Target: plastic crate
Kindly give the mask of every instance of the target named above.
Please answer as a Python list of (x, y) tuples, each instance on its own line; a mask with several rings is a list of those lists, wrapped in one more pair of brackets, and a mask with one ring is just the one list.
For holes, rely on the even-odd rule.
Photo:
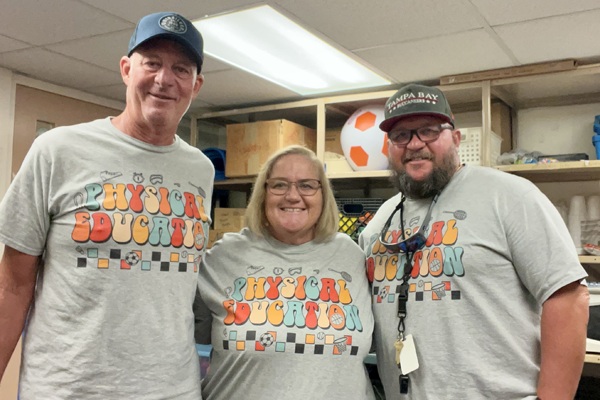
[(339, 232), (348, 234), (354, 241), (358, 241), (359, 235), (373, 217), (383, 202), (383, 199), (379, 198), (339, 198), (335, 200), (338, 207), (340, 219), (339, 228)]
[[(459, 152), (461, 163), (464, 163), (468, 165), (481, 165), (481, 146), (482, 128), (478, 127), (472, 128), (460, 129), (461, 133), (461, 142), (459, 148)], [(501, 153), (501, 146), (502, 138), (493, 132), (491, 132), (491, 165), (497, 165), (497, 160)]]

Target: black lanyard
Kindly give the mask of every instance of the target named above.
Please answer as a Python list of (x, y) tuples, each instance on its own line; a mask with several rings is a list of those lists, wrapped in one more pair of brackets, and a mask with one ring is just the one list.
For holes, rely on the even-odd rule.
[[(400, 339), (404, 340), (404, 329), (405, 331), (404, 321), (407, 315), (407, 307), (409, 287), (408, 281), (409, 281), (412, 268), (411, 263), (412, 263), (413, 253), (407, 251), (406, 256), (407, 260), (404, 266), (403, 274), (398, 295), (398, 308), (397, 312), (399, 320), (398, 329)], [(404, 206), (403, 204), (406, 197), (403, 197), (400, 203), (400, 222), (403, 239), (404, 237), (404, 220), (403, 216)]]
[[(398, 306), (397, 313), (399, 321), (398, 326), (398, 335), (400, 340), (404, 340), (404, 335), (405, 327), (404, 322), (407, 316), (407, 307), (409, 288), (408, 280), (409, 281), (412, 268), (412, 259), (414, 254), (410, 252), (406, 252), (406, 262), (404, 265), (404, 269), (401, 283), (398, 295)], [(400, 394), (408, 394), (409, 384), (409, 379), (408, 375), (402, 374), (399, 377), (399, 390)], [(404, 203), (405, 198), (404, 195), (400, 203), (400, 222), (403, 240), (405, 235), (404, 226), (404, 217), (403, 219)]]

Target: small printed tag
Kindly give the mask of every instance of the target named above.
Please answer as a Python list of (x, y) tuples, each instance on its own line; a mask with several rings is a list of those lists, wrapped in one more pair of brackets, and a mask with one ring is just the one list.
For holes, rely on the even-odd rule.
[(417, 370), (419, 367), (419, 363), (417, 355), (413, 335), (407, 335), (404, 340), (402, 350), (400, 353), (400, 365), (402, 374), (406, 375), (413, 371)]

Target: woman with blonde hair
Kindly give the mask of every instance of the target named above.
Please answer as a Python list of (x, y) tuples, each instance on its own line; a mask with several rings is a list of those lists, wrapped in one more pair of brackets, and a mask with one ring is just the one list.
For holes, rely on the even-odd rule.
[(206, 255), (199, 271), (200, 310), (203, 316), (198, 323), (197, 331), (202, 342), (213, 346), (209, 371), (202, 384), (202, 397), (209, 400), (260, 399), (349, 399), (364, 400), (375, 398), (363, 364), (371, 345), (373, 321), (369, 288), (365, 273), (365, 256), (357, 245), (346, 235), (337, 232), (339, 216), (332, 190), (321, 163), (312, 151), (300, 146), (291, 146), (276, 153), (264, 164), (256, 180), (246, 214), (246, 227), (238, 233), (224, 235)]

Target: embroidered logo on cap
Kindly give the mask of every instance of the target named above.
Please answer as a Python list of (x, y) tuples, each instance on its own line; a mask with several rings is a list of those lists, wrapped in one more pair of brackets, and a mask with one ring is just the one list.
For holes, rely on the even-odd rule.
[(387, 104), (387, 111), (390, 112), (398, 108), (403, 107), (410, 104), (419, 103), (424, 103), (437, 104), (439, 100), (438, 99), (438, 95), (431, 93), (427, 93), (419, 92), (415, 95), (414, 93), (411, 92), (403, 94)]
[(187, 31), (187, 26), (184, 20), (180, 17), (176, 15), (169, 15), (162, 18), (159, 22), (160, 27), (168, 31), (175, 33), (182, 34)]

